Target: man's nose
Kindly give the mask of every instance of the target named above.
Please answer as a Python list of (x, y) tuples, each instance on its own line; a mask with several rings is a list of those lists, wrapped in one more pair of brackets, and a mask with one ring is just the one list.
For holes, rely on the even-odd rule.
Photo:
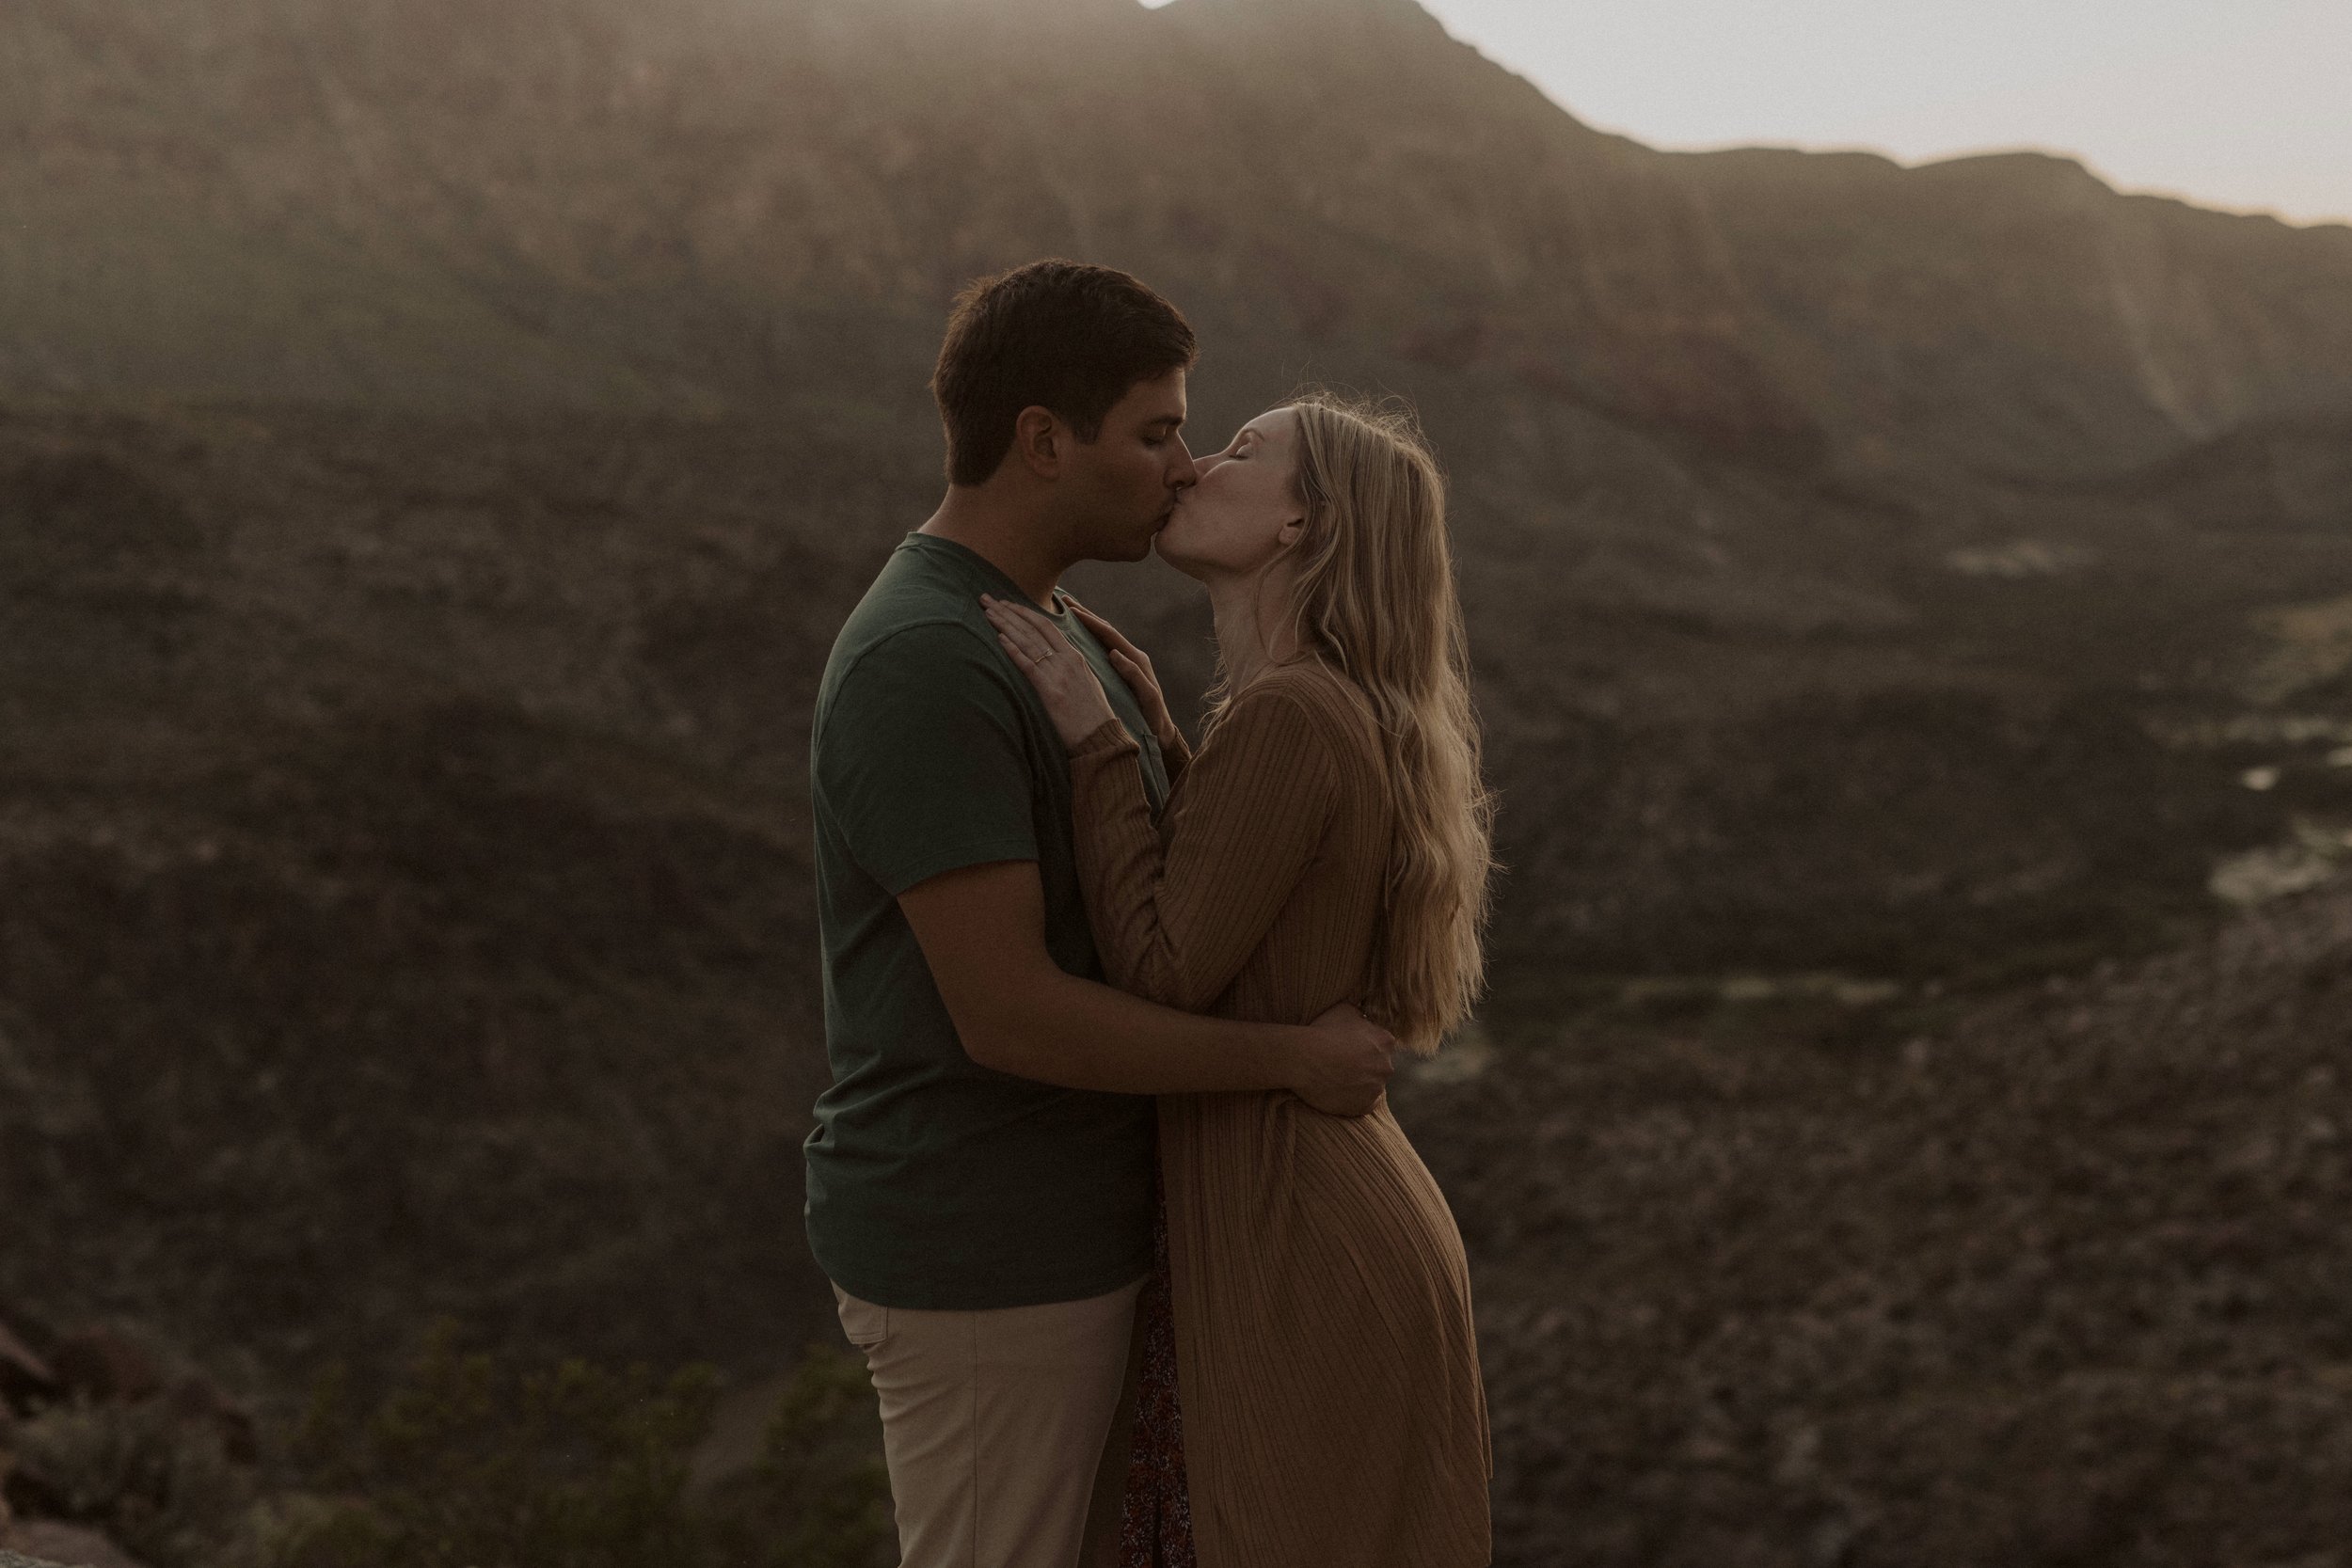
[(1180, 460), (1171, 469), (1168, 481), (1169, 488), (1180, 489), (1191, 486), (1199, 482), (1201, 470), (1199, 463), (1183, 444), (1180, 436), (1178, 442)]

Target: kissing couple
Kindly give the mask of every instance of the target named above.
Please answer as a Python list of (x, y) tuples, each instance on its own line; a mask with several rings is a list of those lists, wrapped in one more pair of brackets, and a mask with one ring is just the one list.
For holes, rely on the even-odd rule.
[[(948, 494), (897, 547), (835, 640), (817, 701), (810, 781), (831, 1081), (806, 1146), (808, 1239), (875, 1386), (905, 1568), (1468, 1568), (1489, 1561), (1489, 1439), (1463, 1246), (1445, 1200), (1385, 1102), (1393, 1052), (1425, 1053), (1468, 1013), (1481, 985), (1491, 832), (1438, 463), (1406, 415), (1318, 393), (1270, 409), (1198, 459), (1183, 437), (1195, 335), (1173, 306), (1126, 273), (1054, 260), (974, 283), (957, 300), (931, 383), (946, 434)], [(1154, 551), (1209, 594), (1221, 676), (1197, 749), (1172, 719), (1146, 653), (1056, 586), (1077, 561), (1136, 561)]]

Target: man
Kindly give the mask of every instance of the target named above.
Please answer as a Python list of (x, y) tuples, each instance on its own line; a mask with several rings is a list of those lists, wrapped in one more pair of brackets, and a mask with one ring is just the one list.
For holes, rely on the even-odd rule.
[(1054, 586), (1079, 559), (1140, 560), (1195, 470), (1181, 436), (1195, 338), (1174, 308), (1133, 277), (1107, 269), (1047, 261), (974, 284), (957, 302), (932, 383), (946, 434), (948, 494), (933, 516), (899, 545), (836, 639), (818, 698), (811, 772), (832, 1085), (807, 1146), (808, 1229), (814, 1254), (834, 1283), (844, 1332), (866, 1354), (880, 1401), (903, 1561), (910, 1568), (1073, 1568), (1125, 1370), (1135, 1302), (1151, 1259), (1155, 1093), (1293, 1089), (1325, 1110), (1360, 1115), (1379, 1097), (1394, 1040), (1347, 1007), (1303, 1027), (1232, 1022), (1177, 1013), (1104, 986), (1074, 869), (1066, 752), (1035, 690), (1002, 654), (978, 601), (984, 593), (1054, 614), (1140, 744), (1155, 806), (1168, 789), (1158, 743), (1131, 692)]

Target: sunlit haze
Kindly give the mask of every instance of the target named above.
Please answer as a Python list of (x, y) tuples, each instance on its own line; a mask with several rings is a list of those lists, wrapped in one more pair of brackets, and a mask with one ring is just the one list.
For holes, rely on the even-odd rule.
[(2352, 2), (2331, 0), (1785, 0), (1770, 6), (1728, 0), (1423, 0), (1453, 34), (1530, 80), (1584, 121), (1666, 149), (1754, 145), (1876, 149), (1908, 163), (1977, 151), (2032, 148), (2075, 155), (2121, 189), (2162, 192), (2222, 209), (2272, 212), (2295, 221), (2352, 221)]

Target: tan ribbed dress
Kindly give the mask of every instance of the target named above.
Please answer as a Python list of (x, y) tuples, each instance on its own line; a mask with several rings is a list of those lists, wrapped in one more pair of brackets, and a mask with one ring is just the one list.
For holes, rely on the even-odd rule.
[[(1440, 1192), (1385, 1104), (1364, 1118), (1330, 1117), (1280, 1092), (1165, 1097), (1159, 1101), (1160, 1161), (1168, 1213), (1178, 1382), (1194, 1533), (1200, 1568), (1461, 1568), (1489, 1561), (1489, 1439), (1462, 1243)], [(1183, 759), (1165, 815), (1155, 826), (1127, 733), (1109, 722), (1072, 753), (1077, 856), (1098, 946), (1112, 984), (1181, 1009), (1245, 1020), (1304, 1024), (1336, 1003), (1362, 998), (1392, 825), (1373, 715), (1354, 686), (1318, 661), (1268, 671), (1236, 696), (1195, 759)]]

